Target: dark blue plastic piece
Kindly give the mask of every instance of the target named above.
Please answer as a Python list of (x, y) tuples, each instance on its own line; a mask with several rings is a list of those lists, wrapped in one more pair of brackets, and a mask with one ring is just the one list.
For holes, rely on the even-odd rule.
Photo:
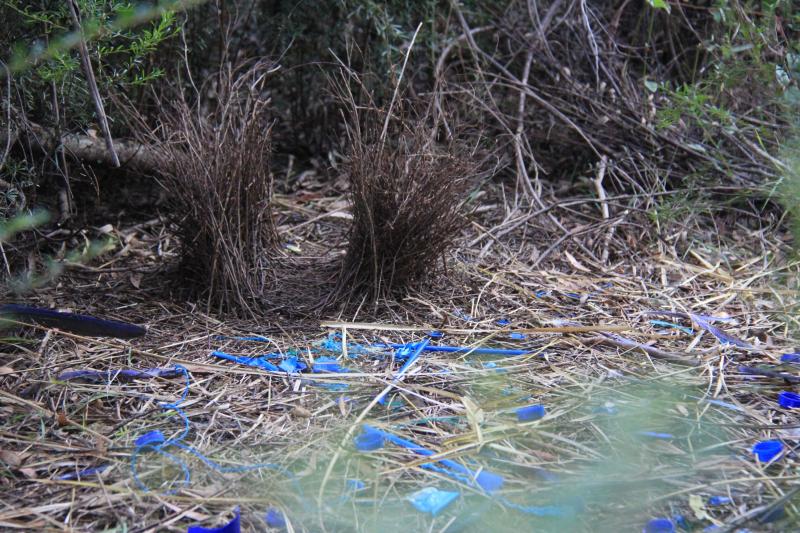
[(545, 405), (537, 404), (516, 409), (517, 419), (521, 422), (537, 420), (543, 418), (546, 413)]
[(48, 309), (12, 304), (0, 305), (0, 318), (17, 321), (28, 324), (33, 323), (66, 331), (85, 336), (96, 337), (135, 338), (146, 335), (146, 328), (125, 322), (97, 318), (73, 313), (60, 312)]
[(708, 499), (708, 504), (713, 506), (724, 505), (728, 504), (732, 502), (732, 498), (725, 496), (713, 496)]
[(765, 463), (769, 462), (778, 456), (783, 450), (783, 443), (778, 440), (767, 440), (765, 441), (761, 441), (755, 444), (752, 449), (752, 453), (755, 454), (759, 461)]
[(796, 408), (800, 408), (800, 394), (795, 393), (793, 392), (783, 391), (779, 393), (778, 400), (780, 407), (792, 409)]
[(654, 518), (648, 522), (643, 530), (643, 533), (675, 533), (675, 525), (671, 519), (667, 518)]
[(354, 441), (356, 449), (360, 451), (371, 451), (379, 449), (384, 446), (384, 436), (380, 433), (374, 431), (366, 430), (357, 436)]

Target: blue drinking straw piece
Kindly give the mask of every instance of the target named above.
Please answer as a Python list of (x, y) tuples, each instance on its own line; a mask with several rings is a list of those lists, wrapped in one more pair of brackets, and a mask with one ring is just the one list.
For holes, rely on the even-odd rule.
[[(424, 347), (423, 351), (434, 352), (459, 353), (468, 353), (476, 355), (520, 356), (530, 353), (530, 350), (516, 349), (510, 349), (488, 348), (477, 347), (473, 348), (456, 346), (428, 346)], [(380, 348), (386, 348), (401, 349), (407, 345), (402, 344), (374, 344), (373, 347)]]

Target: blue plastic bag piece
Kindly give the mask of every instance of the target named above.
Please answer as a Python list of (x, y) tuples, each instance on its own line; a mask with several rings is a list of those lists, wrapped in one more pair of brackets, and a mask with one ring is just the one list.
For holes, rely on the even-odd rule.
[(724, 505), (728, 504), (732, 502), (732, 498), (725, 496), (713, 496), (708, 499), (708, 504), (713, 506), (720, 505)]
[(800, 407), (800, 394), (795, 393), (786, 391), (779, 392), (778, 401), (780, 407), (792, 409)]
[(781, 361), (785, 363), (800, 363), (800, 353), (786, 353), (781, 356)]
[(783, 450), (783, 443), (778, 440), (768, 440), (764, 441), (761, 441), (755, 444), (752, 449), (752, 453), (755, 454), (759, 461), (763, 463), (766, 463), (772, 460), (780, 454)]
[(650, 520), (643, 529), (643, 533), (675, 533), (675, 525), (671, 519), (667, 518), (656, 518)]
[(501, 488), (504, 483), (504, 479), (503, 476), (487, 471), (482, 471), (476, 476), (476, 481), (479, 486), (487, 492), (493, 492)]
[(289, 357), (282, 361), (278, 364), (278, 368), (288, 373), (295, 373), (302, 370), (306, 369), (308, 366), (298, 360), (297, 357)]
[(142, 447), (165, 442), (166, 439), (162, 432), (158, 430), (154, 430), (138, 437), (134, 442), (136, 447)]
[(549, 291), (545, 290), (538, 290), (534, 292), (534, 295), (538, 298), (542, 298), (548, 295), (549, 293)]
[(274, 354), (270, 354), (260, 357), (249, 357), (232, 355), (221, 351), (215, 350), (211, 354), (217, 357), (248, 366), (261, 368), (268, 371), (279, 371), (279, 368), (275, 365), (267, 360), (266, 358)]
[(282, 529), (286, 527), (286, 521), (283, 512), (275, 508), (268, 508), (266, 515), (266, 522), (268, 527)]
[(437, 515), (445, 508), (461, 495), (457, 492), (447, 491), (443, 491), (433, 487), (426, 487), (406, 497), (418, 511), (425, 513), (429, 513), (433, 516)]
[(650, 437), (650, 438), (666, 440), (675, 439), (674, 435), (669, 433), (665, 433), (649, 431), (639, 431), (638, 434), (642, 436)]
[(502, 327), (510, 325), (511, 321), (505, 318), (501, 318), (503, 319), (498, 319), (496, 322), (497, 325)]
[(405, 360), (412, 355), (414, 345), (413, 344), (409, 345), (404, 345), (400, 347), (396, 348), (394, 356), (396, 360), (401, 361)]
[(344, 373), (349, 372), (349, 370), (341, 366), (336, 358), (323, 356), (318, 358), (314, 361), (313, 370), (314, 373)]
[(374, 431), (366, 430), (355, 437), (354, 441), (356, 449), (360, 451), (371, 451), (379, 449), (384, 446), (384, 436), (380, 433)]
[(508, 337), (512, 340), (523, 340), (527, 338), (525, 334), (517, 332), (511, 332), (513, 333), (509, 333)]
[(536, 420), (543, 418), (546, 413), (545, 405), (537, 404), (518, 408), (516, 411), (518, 421), (522, 422)]
[(427, 332), (427, 335), (431, 338), (441, 338), (445, 335), (440, 331), (434, 330)]
[(234, 518), (230, 522), (223, 526), (211, 528), (207, 528), (199, 526), (190, 526), (187, 531), (187, 533), (240, 533), (241, 530), (240, 525), (240, 515), (238, 509), (236, 509)]
[(497, 364), (494, 362), (487, 362), (483, 364), (483, 367), (486, 368), (493, 369), (497, 367)]
[(72, 472), (62, 475), (57, 478), (59, 480), (67, 480), (78, 479), (83, 478), (102, 473), (104, 471), (109, 468), (110, 465), (105, 464), (98, 467), (94, 467), (85, 469), (80, 471)]

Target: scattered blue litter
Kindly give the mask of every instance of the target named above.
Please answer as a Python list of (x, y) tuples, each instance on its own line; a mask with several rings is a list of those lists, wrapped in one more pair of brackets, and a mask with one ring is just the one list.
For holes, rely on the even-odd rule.
[(146, 452), (160, 456), (179, 467), (183, 478), (173, 483), (171, 487), (161, 493), (165, 495), (175, 494), (180, 488), (190, 485), (191, 475), (188, 465), (178, 456), (166, 451), (170, 447), (177, 448), (194, 456), (201, 461), (208, 467), (220, 473), (241, 473), (261, 469), (273, 469), (295, 480), (289, 473), (279, 466), (271, 463), (263, 463), (232, 467), (225, 467), (213, 461), (189, 445), (184, 442), (190, 430), (189, 418), (180, 406), (188, 396), (190, 384), (190, 376), (187, 369), (179, 364), (174, 366), (184, 377), (185, 383), (181, 396), (177, 401), (169, 403), (161, 403), (160, 407), (166, 411), (174, 411), (181, 420), (183, 428), (177, 437), (167, 439), (161, 431), (157, 430), (151, 431), (134, 439), (135, 448), (130, 456), (130, 465), (132, 476), (136, 485), (145, 492), (152, 490), (139, 478), (138, 472), (139, 456)]
[(268, 508), (265, 519), (268, 527), (282, 529), (286, 527), (286, 520), (283, 512), (275, 508)]
[(733, 404), (719, 400), (713, 399), (705, 399), (704, 401), (710, 404), (715, 405), (733, 410), (743, 412), (746, 410)]
[(732, 502), (732, 498), (725, 496), (713, 496), (708, 499), (708, 504), (713, 506), (724, 505), (728, 504)]
[(285, 359), (278, 364), (278, 368), (288, 373), (296, 373), (303, 370), (307, 368), (307, 365), (300, 361), (299, 361), (297, 357), (292, 356)]
[(516, 411), (518, 421), (523, 422), (537, 420), (543, 418), (546, 414), (545, 405), (537, 404), (518, 408)]
[(677, 329), (689, 335), (693, 335), (695, 331), (691, 328), (670, 322), (659, 320), (650, 320), (650, 324), (656, 326), (667, 328)]
[(264, 370), (276, 372), (281, 370), (274, 364), (267, 360), (267, 356), (255, 357), (238, 356), (229, 354), (221, 351), (214, 350), (211, 355), (244, 365), (260, 368)]
[(427, 335), (431, 338), (438, 339), (436, 338), (441, 338), (445, 335), (440, 331), (434, 330), (427, 332)]
[(66, 480), (79, 479), (88, 477), (99, 474), (103, 472), (108, 469), (110, 465), (105, 464), (98, 467), (94, 467), (61, 475), (56, 479), (61, 480)]
[(675, 530), (675, 525), (671, 519), (667, 518), (654, 518), (648, 522), (643, 530), (643, 533), (673, 533)]
[(411, 494), (407, 498), (418, 511), (425, 513), (429, 513), (433, 516), (437, 516), (440, 512), (461, 495), (457, 492), (447, 491), (443, 491), (433, 487), (426, 487)]
[[(433, 345), (427, 345), (423, 351), (432, 352), (459, 353), (468, 353), (472, 355), (488, 355), (515, 356), (527, 354), (531, 350), (517, 349), (504, 349), (494, 348), (472, 347)], [(398, 352), (410, 345), (398, 344), (376, 344), (375, 347), (386, 348), (390, 348), (398, 350), (395, 354), (395, 359), (402, 359), (408, 356)]]
[(510, 325), (511, 321), (505, 318), (501, 318), (503, 319), (498, 319), (496, 322), (497, 325), (503, 327)]
[(534, 292), (535, 297), (540, 298), (542, 298), (549, 295), (549, 291), (547, 290), (538, 290)]
[(354, 443), (357, 450), (362, 451), (373, 451), (382, 448), (384, 445), (384, 436), (380, 433), (366, 429), (364, 432), (356, 436)]
[(61, 381), (79, 380), (85, 380), (95, 382), (109, 382), (113, 380), (126, 381), (131, 381), (135, 379), (170, 378), (179, 376), (181, 374), (172, 368), (152, 368), (140, 370), (130, 369), (109, 370), (105, 371), (87, 370), (69, 371), (63, 372), (56, 378)]
[(240, 514), (238, 508), (235, 511), (235, 516), (231, 521), (224, 525), (219, 527), (207, 528), (199, 526), (189, 526), (187, 533), (240, 533)]
[(639, 435), (656, 439), (666, 440), (675, 439), (674, 435), (667, 433), (648, 431), (640, 431), (636, 433)]
[[(342, 337), (340, 332), (331, 332), (325, 339), (319, 342), (319, 347), (320, 349), (334, 353), (343, 353), (342, 342)], [(353, 342), (348, 342), (347, 347), (348, 357), (354, 357), (358, 355), (374, 355), (380, 352), (373, 347), (366, 346)]]
[[(504, 482), (504, 477), (486, 470), (476, 473), (457, 462), (449, 459), (442, 459), (433, 463), (426, 463), (419, 466), (441, 473), (472, 486), (477, 485), (485, 491), (491, 493), (501, 488)], [(423, 456), (432, 456), (436, 453), (416, 443), (365, 424), (362, 433), (355, 438), (355, 447), (362, 451), (368, 451), (382, 447), (384, 440)]]
[(759, 461), (763, 463), (769, 462), (778, 456), (783, 450), (783, 443), (778, 440), (767, 440), (765, 441), (761, 441), (755, 444), (752, 449), (752, 453), (755, 454)]
[(528, 337), (525, 334), (517, 332), (512, 332), (507, 336), (512, 340), (524, 340)]
[(787, 391), (783, 391), (779, 393), (778, 400), (780, 407), (791, 409), (800, 408), (800, 394), (792, 392)]
[(800, 353), (786, 353), (781, 356), (781, 361), (785, 363), (800, 363)]

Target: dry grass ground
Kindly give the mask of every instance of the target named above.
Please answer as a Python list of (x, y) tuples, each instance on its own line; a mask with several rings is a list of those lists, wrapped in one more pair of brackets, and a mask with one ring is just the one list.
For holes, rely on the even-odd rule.
[[(557, 202), (550, 210), (530, 216), (508, 209), (500, 197), (486, 198), (448, 260), (448, 271), (405, 298), (329, 319), (340, 324), (321, 328), (319, 321), (291, 319), (282, 308), (260, 321), (229, 321), (168, 298), (171, 279), (161, 266), (177, 261), (175, 236), (160, 220), (116, 230), (124, 247), (105, 262), (74, 270), (56, 286), (34, 294), (37, 302), (148, 325), (148, 336), (132, 342), (83, 338), (55, 331), (11, 330), (0, 355), (0, 529), (50, 531), (184, 531), (190, 523), (223, 524), (239, 506), (245, 530), (264, 530), (266, 509), (279, 508), (295, 531), (459, 531), (574, 530), (641, 531), (650, 518), (682, 515), (693, 530), (717, 524), (721, 530), (785, 530), (797, 523), (795, 441), (800, 422), (794, 411), (777, 407), (777, 392), (795, 387), (780, 377), (743, 373), (741, 366), (778, 365), (782, 353), (793, 351), (794, 290), (800, 264), (790, 261), (780, 232), (754, 217), (687, 218), (663, 227), (657, 238), (644, 215), (596, 222), (597, 206), (580, 199)], [(276, 197), (278, 232), (293, 243), (285, 251), (299, 262), (337, 253), (348, 222), (345, 200), (325, 188)], [(322, 351), (317, 343), (336, 331), (357, 344), (418, 342), (432, 328), (445, 333), (430, 344), (524, 349), (524, 355), (509, 357), (425, 351), (380, 403), (374, 402), (400, 368), (388, 352), (366, 353), (351, 344), (347, 353)], [(421, 457), (392, 443), (369, 453), (353, 449), (362, 421), (419, 444), (468, 468), (502, 474), (505, 486), (493, 497), (440, 471), (423, 468)], [(182, 376), (124, 381), (106, 377), (94, 382), (58, 380), (65, 371), (167, 368), (186, 367), (190, 386), (180, 407), (189, 421), (189, 432), (163, 455), (139, 450), (136, 470), (146, 492), (134, 479), (131, 462), (138, 438), (156, 429), (174, 440), (182, 431), (181, 418), (161, 404), (179, 401), (185, 386)], [(319, 356), (337, 357), (349, 373), (286, 374), (238, 364), (210, 355), (215, 349), (242, 356), (279, 352), (312, 366)], [(424, 486), (459, 492), (459, 497), (436, 517), (417, 511), (406, 498)], [(725, 346), (686, 313), (729, 317), (714, 324), (750, 347)], [(781, 439), (787, 452), (769, 465), (756, 461), (750, 451), (758, 440)], [(542, 403), (548, 412), (543, 419), (520, 423), (515, 408)], [(561, 518), (540, 517), (532, 506), (556, 506), (567, 514)], [(270, 343), (218, 338), (262, 334)], [(771, 370), (800, 378), (791, 365)], [(178, 460), (186, 465), (191, 478), (184, 483)], [(730, 498), (717, 505), (708, 504), (711, 496)], [(279, 467), (240, 469), (267, 462)], [(607, 250), (607, 266), (595, 260)], [(563, 224), (567, 233), (553, 225), (553, 216)], [(74, 475), (101, 466), (103, 472)]]

